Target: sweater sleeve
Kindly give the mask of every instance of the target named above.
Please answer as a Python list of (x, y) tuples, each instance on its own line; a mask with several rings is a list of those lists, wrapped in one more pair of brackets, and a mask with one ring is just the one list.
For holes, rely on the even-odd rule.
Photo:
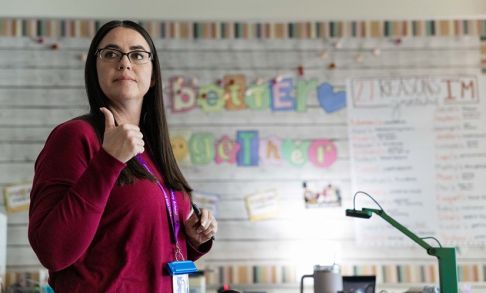
[(37, 159), (35, 166), (35, 172), (31, 194), (31, 203), (29, 213), (29, 223), (28, 236), (30, 244), (41, 262), (45, 267), (53, 271), (59, 271), (75, 263), (87, 249), (94, 237), (111, 191), (125, 165), (104, 151), (101, 147), (93, 128), (87, 122), (80, 120), (73, 120), (57, 126), (49, 136), (43, 149)]
[(201, 257), (202, 256), (209, 252), (212, 247), (214, 240), (210, 240), (200, 245), (199, 247), (195, 248), (191, 245), (189, 241), (187, 241), (187, 247), (188, 259), (195, 261)]

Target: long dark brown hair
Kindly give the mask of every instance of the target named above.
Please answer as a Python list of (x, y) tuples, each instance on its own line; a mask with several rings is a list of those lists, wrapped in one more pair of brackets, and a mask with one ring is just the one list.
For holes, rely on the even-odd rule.
[[(146, 149), (150, 152), (155, 164), (163, 177), (165, 185), (172, 189), (187, 192), (190, 196), (191, 188), (185, 179), (178, 166), (171, 147), (169, 134), (163, 102), (162, 81), (159, 61), (156, 49), (150, 36), (143, 27), (132, 21), (125, 20), (121, 21), (110, 21), (99, 28), (91, 43), (87, 56), (85, 68), (85, 85), (90, 107), (90, 113), (80, 118), (90, 121), (102, 142), (104, 131), (104, 114), (98, 109), (110, 106), (110, 101), (103, 92), (99, 84), (96, 66), (96, 61), (97, 57), (96, 52), (100, 43), (106, 34), (115, 28), (120, 27), (132, 29), (136, 31), (142, 35), (149, 45), (152, 56), (152, 76), (153, 84), (145, 95), (143, 101), (139, 127), (143, 134), (146, 145)], [(133, 183), (134, 178), (155, 180), (137, 161), (134, 157), (127, 162), (127, 166), (121, 173), (116, 184), (120, 185)]]

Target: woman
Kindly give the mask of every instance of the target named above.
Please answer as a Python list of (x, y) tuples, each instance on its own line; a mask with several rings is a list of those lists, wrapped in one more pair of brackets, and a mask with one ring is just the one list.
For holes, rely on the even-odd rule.
[(178, 168), (171, 148), (163, 104), (160, 65), (153, 42), (147, 32), (139, 25), (130, 21), (112, 21), (101, 27), (92, 41), (86, 62), (85, 80), (91, 113), (66, 122), (56, 127), (49, 136), (36, 162), (29, 217), (29, 240), (40, 261), (50, 272), (49, 284), (58, 292), (172, 292), (172, 279), (164, 268), (167, 263), (177, 260), (196, 260), (213, 246), (211, 240), (217, 229), (217, 223), (210, 213), (203, 209), (198, 217), (191, 207), (191, 189)]

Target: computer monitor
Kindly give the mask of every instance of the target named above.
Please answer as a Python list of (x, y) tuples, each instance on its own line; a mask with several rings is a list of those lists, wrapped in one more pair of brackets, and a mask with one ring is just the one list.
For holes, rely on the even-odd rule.
[(376, 281), (376, 276), (343, 276), (343, 292), (364, 293), (375, 293)]

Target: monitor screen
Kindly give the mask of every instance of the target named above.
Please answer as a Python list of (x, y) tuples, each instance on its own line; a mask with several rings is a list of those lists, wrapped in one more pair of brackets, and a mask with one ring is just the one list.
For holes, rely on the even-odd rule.
[(345, 292), (362, 293), (375, 293), (376, 277), (374, 276), (343, 276), (343, 289)]

